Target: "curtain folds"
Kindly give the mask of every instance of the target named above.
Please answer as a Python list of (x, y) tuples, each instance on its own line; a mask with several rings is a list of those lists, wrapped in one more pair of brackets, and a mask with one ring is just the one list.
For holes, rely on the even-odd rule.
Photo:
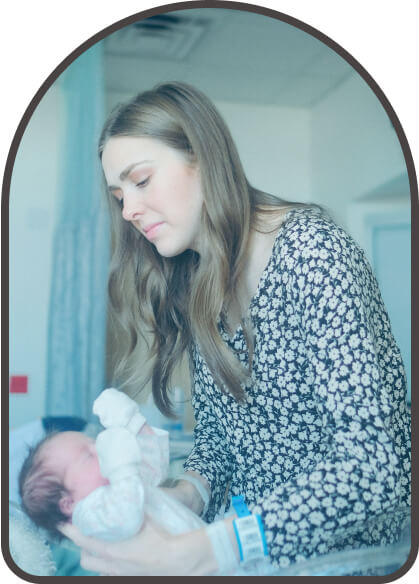
[(100, 42), (85, 52), (72, 63), (63, 74), (61, 86), (64, 94), (65, 108), (65, 126), (61, 172), (57, 195), (59, 199), (54, 242), (51, 291), (50, 297), (47, 365), (46, 412), (49, 416), (77, 415), (87, 420), (94, 419), (91, 410), (93, 401), (104, 387), (105, 379), (105, 358), (107, 297), (106, 286), (109, 256), (109, 223), (107, 207), (102, 190), (100, 169), (97, 154), (97, 144), (104, 117), (104, 92), (102, 47)]

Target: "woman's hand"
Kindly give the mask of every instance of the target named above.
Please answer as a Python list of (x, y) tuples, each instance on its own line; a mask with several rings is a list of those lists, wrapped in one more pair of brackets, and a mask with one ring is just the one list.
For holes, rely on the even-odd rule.
[(108, 542), (84, 536), (76, 527), (70, 524), (63, 524), (60, 528), (61, 532), (81, 548), (80, 564), (84, 569), (109, 576), (158, 575), (203, 575), (213, 573), (216, 569), (216, 563), (209, 540), (204, 529), (202, 529), (179, 535), (171, 535), (146, 516), (142, 530), (134, 537), (120, 542)]
[(210, 494), (210, 490), (207, 480), (194, 471), (188, 471), (175, 480), (175, 486), (166, 486), (165, 483), (159, 488), (175, 499), (179, 501), (198, 515), (200, 515), (204, 508), (205, 503), (201, 494), (193, 484), (185, 479), (185, 475), (189, 475), (197, 481), (201, 483), (204, 491), (207, 491), (209, 499)]

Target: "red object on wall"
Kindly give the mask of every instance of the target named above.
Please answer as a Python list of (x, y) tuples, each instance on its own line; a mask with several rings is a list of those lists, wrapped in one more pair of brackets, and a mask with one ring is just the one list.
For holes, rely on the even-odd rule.
[(11, 376), (10, 377), (10, 393), (27, 393), (28, 391), (28, 376), (18, 375), (13, 375)]

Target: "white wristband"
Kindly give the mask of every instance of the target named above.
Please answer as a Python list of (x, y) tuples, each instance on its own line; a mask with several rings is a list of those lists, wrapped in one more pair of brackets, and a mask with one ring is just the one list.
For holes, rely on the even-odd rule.
[(231, 575), (231, 572), (239, 567), (239, 562), (236, 556), (233, 545), (226, 527), (223, 520), (212, 523), (205, 530), (211, 542), (213, 550), (218, 566), (218, 570), (217, 575)]
[(201, 516), (205, 514), (208, 508), (209, 502), (209, 495), (207, 491), (201, 482), (197, 478), (192, 476), (189, 474), (183, 474), (178, 476), (176, 480), (183, 480), (188, 482), (194, 486), (203, 500), (204, 505), (203, 509), (200, 514)]

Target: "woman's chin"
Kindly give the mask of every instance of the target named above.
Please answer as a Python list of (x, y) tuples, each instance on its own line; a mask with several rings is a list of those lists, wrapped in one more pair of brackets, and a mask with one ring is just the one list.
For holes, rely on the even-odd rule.
[(184, 252), (186, 248), (179, 246), (167, 244), (156, 242), (154, 244), (158, 253), (163, 257), (168, 258), (177, 256)]

